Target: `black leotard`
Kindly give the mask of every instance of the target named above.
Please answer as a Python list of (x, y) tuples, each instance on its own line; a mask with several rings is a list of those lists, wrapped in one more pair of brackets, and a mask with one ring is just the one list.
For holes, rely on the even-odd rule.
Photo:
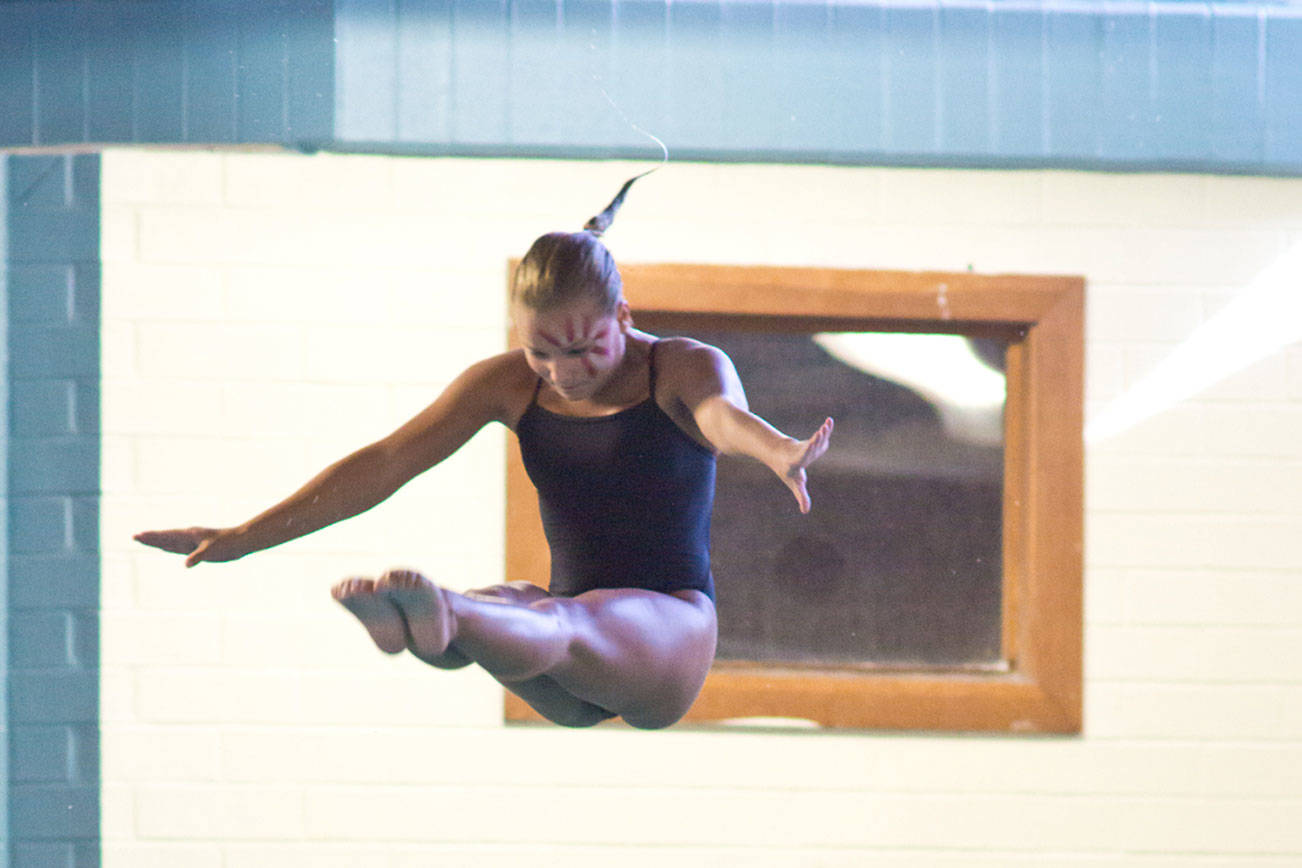
[(516, 427), (525, 469), (537, 489), (545, 534), (551, 551), (551, 593), (570, 597), (595, 588), (638, 588), (663, 592), (694, 589), (715, 597), (709, 561), (710, 522), (714, 495), (715, 455), (687, 435), (658, 405), (655, 398), (655, 343), (650, 347), (650, 396), (641, 403), (604, 417), (573, 417), (550, 412), (536, 403), (542, 381)]

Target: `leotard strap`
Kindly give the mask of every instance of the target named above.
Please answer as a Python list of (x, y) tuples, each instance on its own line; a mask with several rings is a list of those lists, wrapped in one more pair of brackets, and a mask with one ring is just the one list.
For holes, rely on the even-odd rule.
[(658, 338), (649, 349), (649, 387), (650, 397), (654, 402), (655, 398), (656, 373), (655, 364), (655, 351), (659, 342)]

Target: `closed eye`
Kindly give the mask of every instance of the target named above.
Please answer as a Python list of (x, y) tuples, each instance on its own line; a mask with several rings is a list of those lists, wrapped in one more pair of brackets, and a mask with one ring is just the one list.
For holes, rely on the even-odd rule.
[[(588, 354), (593, 348), (586, 346), (580, 347), (570, 347), (559, 351), (560, 355), (571, 357), (579, 357)], [(540, 360), (546, 360), (549, 356), (549, 352), (532, 348), (528, 348), (528, 353), (534, 358)]]

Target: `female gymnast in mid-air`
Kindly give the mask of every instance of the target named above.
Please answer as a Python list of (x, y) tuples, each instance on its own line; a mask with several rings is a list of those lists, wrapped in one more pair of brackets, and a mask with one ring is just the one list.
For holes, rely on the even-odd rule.
[(536, 486), (552, 560), (550, 589), (518, 581), (458, 594), (410, 570), (390, 570), (377, 578), (349, 578), (334, 586), (332, 595), (362, 623), (379, 649), (392, 655), (406, 650), (431, 666), (452, 670), (475, 662), (544, 717), (558, 724), (581, 728), (618, 716), (638, 728), (663, 728), (679, 720), (694, 702), (713, 659), (718, 634), (708, 547), (717, 453), (748, 456), (769, 467), (809, 512), (805, 469), (827, 450), (833, 424), (829, 417), (808, 440), (789, 438), (752, 413), (731, 361), (721, 350), (687, 338), (659, 339), (635, 328), (615, 263), (600, 239), (632, 182), (579, 233), (550, 233), (536, 240), (511, 278), (513, 321), (523, 347), (476, 363), (456, 378), (429, 407), (388, 436), (329, 466), (296, 493), (240, 526), (143, 532), (136, 540), (186, 557), (185, 565), (235, 560), (364, 512), (386, 499), (408, 481), (445, 459), (491, 421), (515, 430), (529, 477)]

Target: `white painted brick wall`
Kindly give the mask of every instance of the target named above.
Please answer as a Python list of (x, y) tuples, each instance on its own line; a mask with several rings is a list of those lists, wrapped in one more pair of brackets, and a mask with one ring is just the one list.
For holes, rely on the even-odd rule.
[[(489, 432), (369, 515), (238, 563), (181, 570), (177, 559), (132, 547), (130, 533), (147, 527), (240, 521), (292, 490), (323, 466), (416, 413), (465, 364), (503, 345), (505, 265), (543, 231), (582, 224), (635, 168), (626, 164), (110, 151), (104, 158), (104, 463), (103, 732), (105, 862), (122, 866), (422, 865), (940, 866), (1292, 866), (1302, 860), (1302, 460), (1302, 349), (1285, 348), (1088, 451), (1085, 735), (1062, 739), (672, 730), (662, 733), (503, 728), (498, 688), (473, 670), (448, 673), (380, 655), (325, 592), (336, 578), (401, 563), (422, 567), (456, 588), (496, 581), (502, 572), (502, 432)], [(640, 184), (608, 241), (622, 259), (1083, 274), (1089, 280), (1087, 390), (1091, 414), (1126, 392), (1302, 235), (1302, 181), (1258, 178), (675, 165)]]

